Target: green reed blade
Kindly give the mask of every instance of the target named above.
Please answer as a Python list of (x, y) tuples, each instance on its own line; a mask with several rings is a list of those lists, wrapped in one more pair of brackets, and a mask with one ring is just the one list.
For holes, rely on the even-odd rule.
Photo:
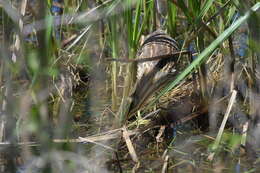
[(205, 1), (203, 5), (197, 18), (199, 19), (204, 17), (206, 13), (207, 13), (209, 9), (212, 5), (212, 2), (213, 4), (214, 0), (208, 0), (206, 1)]

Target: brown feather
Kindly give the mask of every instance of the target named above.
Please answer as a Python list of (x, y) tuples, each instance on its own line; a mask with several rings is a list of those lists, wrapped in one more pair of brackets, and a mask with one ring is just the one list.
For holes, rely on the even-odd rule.
[[(130, 108), (130, 114), (131, 114), (137, 111), (153, 93), (159, 90), (175, 77), (176, 75), (174, 67), (177, 60), (177, 55), (176, 58), (164, 58), (152, 61), (148, 61), (143, 63), (139, 63), (137, 67), (137, 81), (135, 86), (130, 96), (132, 98), (132, 102)], [(145, 58), (149, 58), (157, 56), (172, 54), (179, 51), (179, 49), (176, 41), (162, 31), (156, 31), (149, 35), (148, 35), (141, 47), (142, 48), (138, 51), (137, 58), (140, 59)]]

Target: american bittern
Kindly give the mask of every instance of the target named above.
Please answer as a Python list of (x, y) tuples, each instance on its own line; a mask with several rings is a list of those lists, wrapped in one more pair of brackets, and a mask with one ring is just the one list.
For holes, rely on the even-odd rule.
[[(137, 111), (153, 93), (157, 91), (164, 86), (176, 76), (174, 67), (177, 61), (177, 57), (170, 58), (163, 58), (158, 60), (150, 61), (143, 62), (138, 64), (137, 69), (137, 81), (134, 90), (130, 96), (132, 100), (130, 107), (130, 114), (131, 114)], [(159, 30), (154, 32), (146, 37), (139, 51), (138, 50), (137, 58), (141, 59), (142, 58), (149, 58), (166, 55), (170, 55), (175, 53), (179, 51), (178, 45), (176, 41), (172, 38), (163, 32), (164, 31)], [(177, 56), (179, 55), (174, 55)]]

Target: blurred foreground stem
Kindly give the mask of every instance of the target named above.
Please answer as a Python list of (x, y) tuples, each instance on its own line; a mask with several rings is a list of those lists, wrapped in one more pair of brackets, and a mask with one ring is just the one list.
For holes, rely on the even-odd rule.
[[(111, 39), (110, 39), (112, 50), (112, 56), (113, 58), (117, 58), (118, 56), (118, 43), (117, 32), (116, 17), (118, 16), (112, 16), (109, 24), (110, 24)], [(117, 64), (115, 61), (111, 63), (111, 72), (112, 90), (112, 94), (111, 92), (112, 100), (112, 110), (115, 111), (117, 107)]]

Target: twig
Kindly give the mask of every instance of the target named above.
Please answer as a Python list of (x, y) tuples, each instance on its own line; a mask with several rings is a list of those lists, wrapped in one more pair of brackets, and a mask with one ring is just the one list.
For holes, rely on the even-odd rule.
[[(157, 115), (161, 110), (162, 109), (158, 109), (154, 111), (149, 113), (143, 117), (138, 120), (139, 121), (145, 120), (148, 119), (148, 118), (153, 116), (153, 117)], [(127, 126), (128, 128), (133, 126), (136, 125), (136, 121), (135, 121), (131, 123)]]
[(149, 113), (142, 118), (142, 119), (146, 119), (152, 116), (154, 116), (160, 112), (161, 110), (162, 109), (158, 109), (154, 111)]
[(115, 149), (101, 143), (96, 142), (92, 140), (90, 140), (86, 138), (79, 137), (79, 140), (81, 140), (81, 142), (87, 142), (95, 144), (103, 147), (110, 150), (117, 151)]
[(186, 116), (177, 121), (176, 124), (180, 123), (184, 123), (197, 117), (204, 113), (206, 113), (208, 111), (208, 107), (203, 108), (201, 111), (195, 112), (193, 113), (188, 116)]
[[(53, 139), (52, 143), (75, 143), (90, 142), (94, 143), (100, 141), (115, 139), (121, 137), (122, 133), (121, 134), (122, 130), (121, 128), (119, 129), (117, 129), (95, 135), (87, 137), (80, 137), (77, 139)], [(21, 146), (25, 145), (34, 146), (38, 146), (41, 144), (38, 142), (22, 142), (16, 143), (4, 142), (0, 142), (0, 147), (11, 145), (16, 145)], [(130, 136), (134, 135), (138, 133), (137, 131), (128, 131), (128, 136)]]
[(80, 34), (74, 39), (72, 44), (67, 48), (66, 47), (66, 51), (69, 51), (73, 46), (77, 44), (84, 35), (91, 29), (92, 25), (91, 23), (90, 25), (89, 25), (82, 30), (84, 31)]
[(113, 58), (108, 58), (107, 61), (116, 61), (124, 63), (135, 63), (133, 62), (139, 63), (143, 63), (149, 61), (153, 61), (162, 59), (175, 58), (174, 56), (178, 55), (179, 56), (183, 54), (188, 54), (191, 52), (189, 51), (180, 51), (170, 54), (163, 55), (157, 56), (146, 58), (140, 58), (136, 59), (138, 58), (133, 59)]
[(65, 47), (70, 43), (75, 40), (78, 36), (77, 34), (74, 34), (72, 35), (68, 38), (62, 41), (61, 46), (61, 47)]

